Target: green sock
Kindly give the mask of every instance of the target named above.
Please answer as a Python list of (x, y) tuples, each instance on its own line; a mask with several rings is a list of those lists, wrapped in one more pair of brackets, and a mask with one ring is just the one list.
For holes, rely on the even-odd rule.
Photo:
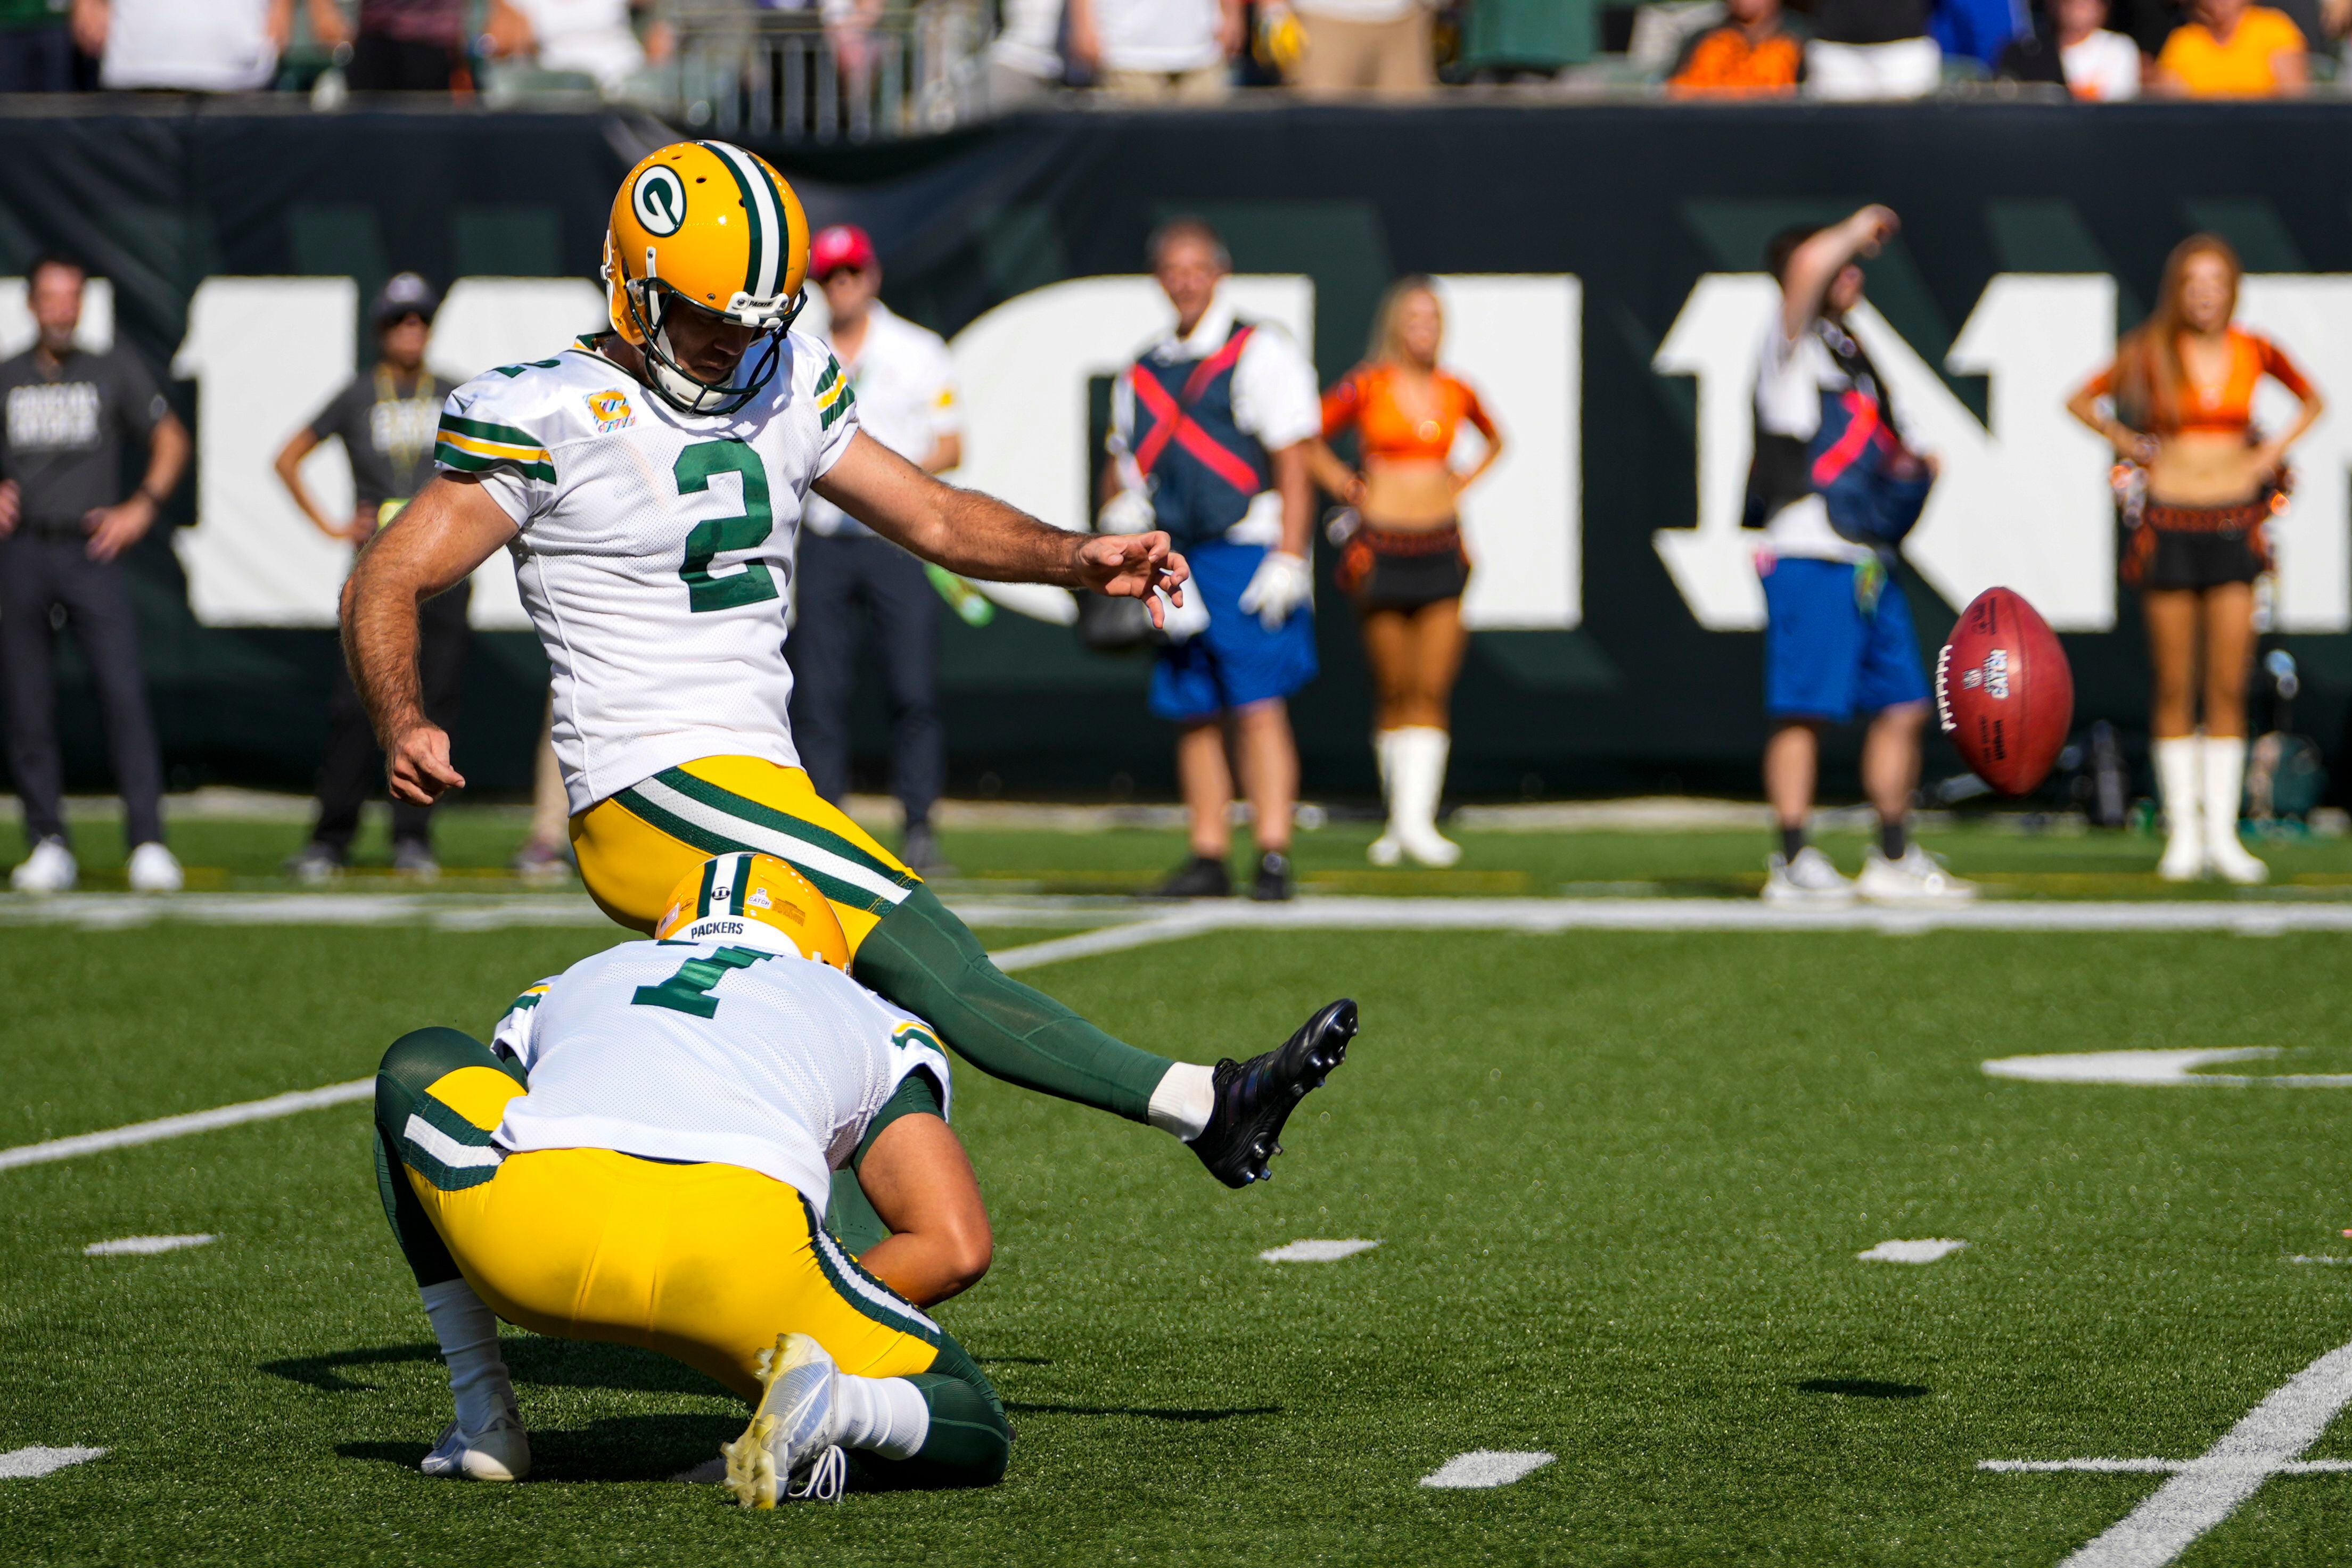
[(912, 1458), (891, 1461), (866, 1452), (856, 1456), (865, 1486), (879, 1490), (926, 1490), (991, 1485), (1001, 1479), (1006, 1470), (1013, 1434), (995, 1391), (971, 1358), (955, 1340), (942, 1335), (932, 1370), (906, 1378), (921, 1393), (929, 1416), (929, 1428), (921, 1448)]
[(397, 1170), (390, 1151), (398, 1146), (404, 1127), (426, 1099), (430, 1085), (450, 1071), (469, 1065), (488, 1066), (522, 1082), (520, 1071), (474, 1039), (455, 1029), (436, 1027), (412, 1031), (395, 1041), (383, 1057), (375, 1083), (373, 1157), (379, 1193), (394, 1233), (420, 1288), (461, 1278), (460, 1272), (403, 1172)]
[(1141, 1122), (1147, 1120), (1151, 1093), (1172, 1064), (1170, 1060), (1125, 1044), (1045, 995), (1013, 980), (994, 967), (974, 935), (926, 888), (918, 886), (862, 942), (851, 969), (855, 977), (879, 994), (921, 1016), (958, 1054), (992, 1076)]

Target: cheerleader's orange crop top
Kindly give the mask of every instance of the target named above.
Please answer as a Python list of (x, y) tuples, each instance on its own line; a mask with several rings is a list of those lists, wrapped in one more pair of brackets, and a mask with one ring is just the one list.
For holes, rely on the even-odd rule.
[(1384, 364), (1360, 365), (1326, 393), (1322, 402), (1323, 433), (1327, 440), (1351, 427), (1359, 432), (1364, 458), (1381, 457), (1392, 460), (1446, 460), (1461, 424), (1468, 423), (1491, 443), (1496, 431), (1470, 385), (1441, 369), (1432, 378), (1437, 400), (1435, 417), (1421, 417), (1419, 410), (1408, 414), (1396, 399), (1394, 368)]
[[(2310, 384), (2293, 361), (2264, 337), (2233, 327), (2227, 333), (2231, 356), (2228, 376), (2219, 383), (2197, 382), (2184, 371), (2175, 383), (2165, 377), (2155, 389), (2145, 417), (2148, 434), (2163, 435), (2189, 432), (2242, 434), (2251, 427), (2252, 401), (2258, 382), (2266, 373), (2300, 399), (2310, 396)], [(2116, 388), (2118, 366), (2113, 363), (2089, 382), (2086, 389), (2094, 397), (2113, 395)]]

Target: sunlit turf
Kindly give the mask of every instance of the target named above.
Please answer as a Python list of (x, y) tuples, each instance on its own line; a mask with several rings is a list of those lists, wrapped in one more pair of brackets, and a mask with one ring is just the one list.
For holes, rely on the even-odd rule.
[[(1444, 870), (1372, 868), (1364, 852), (1378, 830), (1370, 821), (1339, 821), (1296, 834), (1293, 853), (1302, 888), (1318, 894), (1416, 895), (1747, 896), (1759, 890), (1771, 839), (1761, 830), (1520, 831), (1455, 828), (1465, 853), (1459, 865)], [(2285, 837), (2254, 843), (2274, 870), (2272, 886), (2251, 894), (2214, 883), (2180, 888), (2154, 879), (2160, 840), (2140, 831), (2036, 831), (2033, 820), (2000, 816), (1927, 823), (1917, 836), (1959, 872), (2001, 897), (2352, 898), (2352, 838)], [(940, 837), (957, 873), (946, 883), (975, 893), (1135, 894), (1153, 888), (1190, 853), (1184, 833), (1172, 830), (1125, 827), (1082, 832), (1034, 828), (947, 827)], [(307, 836), (303, 821), (173, 820), (167, 830), (196, 891), (268, 891), (292, 888), (281, 868)], [(441, 812), (435, 831), (444, 871), (438, 891), (522, 892), (508, 867), (528, 830), (528, 814), (518, 808), (462, 806)], [(121, 889), (124, 854), (118, 821), (104, 816), (78, 826), (74, 839), (90, 890)], [(355, 851), (353, 870), (335, 885), (347, 891), (410, 889), (421, 885), (393, 873), (383, 817), (372, 812)], [(1843, 828), (1822, 834), (1822, 843), (1848, 874), (1859, 871), (1868, 838)], [(1246, 827), (1235, 833), (1234, 873), (1245, 882), (1254, 851)], [(24, 852), (17, 827), (0, 823), (0, 866)]]
[[(1173, 944), (1055, 967), (1031, 977), (1142, 1045), (1198, 1059), (1264, 1048), (1340, 990), (1360, 998), (1366, 1028), (1348, 1064), (1295, 1122), (1270, 1186), (1228, 1194), (1165, 1136), (960, 1072), (958, 1112), (998, 1226), (995, 1270), (941, 1316), (994, 1377), (1020, 1430), (1010, 1478), (990, 1493), (873, 1496), (759, 1517), (670, 1479), (738, 1429), (733, 1401), (654, 1357), (515, 1336), (509, 1347), (541, 1469), (514, 1490), (427, 1482), (413, 1468), (446, 1416), (446, 1391), (374, 1196), (360, 1105), (0, 1175), (0, 1447), (100, 1445), (109, 1456), (37, 1480), (0, 1480), (10, 1563), (1363, 1563), (2054, 1564), (2156, 1490), (2156, 1476), (1981, 1474), (1980, 1458), (2195, 1457), (2284, 1378), (2352, 1336), (2344, 1271), (2286, 1259), (2352, 1250), (2345, 1090), (2074, 1087), (1987, 1079), (1981, 1060), (2035, 1051), (2267, 1044), (2299, 1071), (2344, 1071), (2341, 1012), (2352, 953), (2330, 936), (1255, 934)], [(485, 1027), (516, 987), (614, 934), (158, 927), (130, 933), (0, 930), (0, 1145), (362, 1075), (391, 1034), (425, 1021)], [(2198, 1565), (2340, 1562), (2347, 1476), (2276, 1478), (2183, 1560)], [(1426, 1492), (1417, 1479), (1472, 1448), (1549, 1450), (1557, 1462), (1498, 1491)], [(1306, 1237), (1379, 1239), (1381, 1247), (1335, 1264), (1269, 1267), (1257, 1251)], [(84, 1258), (93, 1239), (213, 1231), (213, 1246), (152, 1258)], [(1924, 1268), (1855, 1261), (1879, 1240), (1936, 1236), (1971, 1245)], [(2352, 1458), (2352, 1440), (2331, 1434), (2307, 1458)]]

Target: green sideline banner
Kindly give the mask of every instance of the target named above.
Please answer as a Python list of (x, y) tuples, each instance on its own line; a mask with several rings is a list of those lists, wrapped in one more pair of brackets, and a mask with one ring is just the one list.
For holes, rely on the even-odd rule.
[[(1381, 289), (1405, 271), (1435, 275), (1449, 308), (1448, 361), (1479, 388), (1509, 442), (1506, 458), (1464, 504), (1476, 570), (1465, 610), (1476, 631), (1456, 706), (1455, 787), (1480, 796), (1751, 785), (1762, 732), (1756, 538), (1737, 526), (1749, 439), (1747, 392), (1773, 295), (1758, 259), (1771, 233), (1879, 200), (1903, 215), (1902, 238), (1872, 265), (1863, 335), (1943, 476), (1902, 567), (1929, 658), (1960, 602), (1995, 582), (2022, 591), (2066, 637), (2081, 717), (2144, 728), (2147, 675), (2134, 600), (2115, 582), (2117, 535), (2102, 450), (2059, 406), (2150, 303), (2166, 251), (2197, 228), (2225, 235), (2249, 268), (2240, 312), (2299, 360), (2336, 406), (2298, 449), (2294, 504), (2278, 523), (2268, 643), (2294, 652), (2306, 676), (2296, 722), (2336, 755), (2352, 692), (2352, 211), (2318, 170), (2352, 147), (2352, 118), (2334, 105), (1459, 106), (1423, 110), (1284, 107), (1200, 113), (1039, 113), (931, 141), (852, 149), (762, 148), (799, 185), (814, 222), (857, 221), (876, 236), (893, 307), (950, 337), (967, 409), (965, 481), (1071, 528), (1085, 525), (1111, 374), (1167, 320), (1141, 256), (1150, 227), (1178, 212), (1207, 216), (1228, 238), (1242, 310), (1297, 333), (1328, 384), (1358, 360)], [(268, 459), (360, 354), (362, 300), (394, 268), (415, 267), (452, 287), (433, 355), (457, 373), (543, 352), (602, 311), (593, 277), (613, 184), (667, 130), (630, 117), (153, 114), (0, 122), (0, 270), (52, 244), (84, 254), (110, 287), (111, 329), (163, 368), (199, 435), (199, 479), (175, 502), (177, 528), (137, 557), (149, 660), (175, 779), (303, 783), (323, 737), (333, 591), (345, 562), (278, 494)], [(956, 789), (1095, 795), (1167, 788), (1168, 733), (1143, 711), (1144, 663), (1081, 651), (1066, 596), (1011, 593), (984, 626), (950, 620), (942, 678)], [(524, 788), (544, 675), (500, 560), (480, 579), (458, 763), (484, 787)], [(1318, 601), (1323, 675), (1296, 704), (1310, 793), (1369, 793), (1370, 695), (1350, 615), (1325, 564)], [(95, 716), (67, 704), (76, 782), (104, 777)], [(877, 688), (860, 745), (878, 768), (884, 736)], [(21, 299), (0, 283), (0, 344), (20, 330)]]

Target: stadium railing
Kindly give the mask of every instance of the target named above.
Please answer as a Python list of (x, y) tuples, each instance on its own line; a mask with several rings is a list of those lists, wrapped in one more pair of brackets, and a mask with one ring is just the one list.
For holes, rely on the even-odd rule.
[(872, 140), (948, 129), (987, 110), (984, 52), (992, 34), (987, 10), (976, 0), (923, 0), (908, 7), (890, 7), (869, 26), (829, 26), (814, 12), (748, 10), (736, 0), (675, 0), (667, 15), (677, 36), (675, 55), (654, 72), (672, 111), (697, 129), (819, 141)]

